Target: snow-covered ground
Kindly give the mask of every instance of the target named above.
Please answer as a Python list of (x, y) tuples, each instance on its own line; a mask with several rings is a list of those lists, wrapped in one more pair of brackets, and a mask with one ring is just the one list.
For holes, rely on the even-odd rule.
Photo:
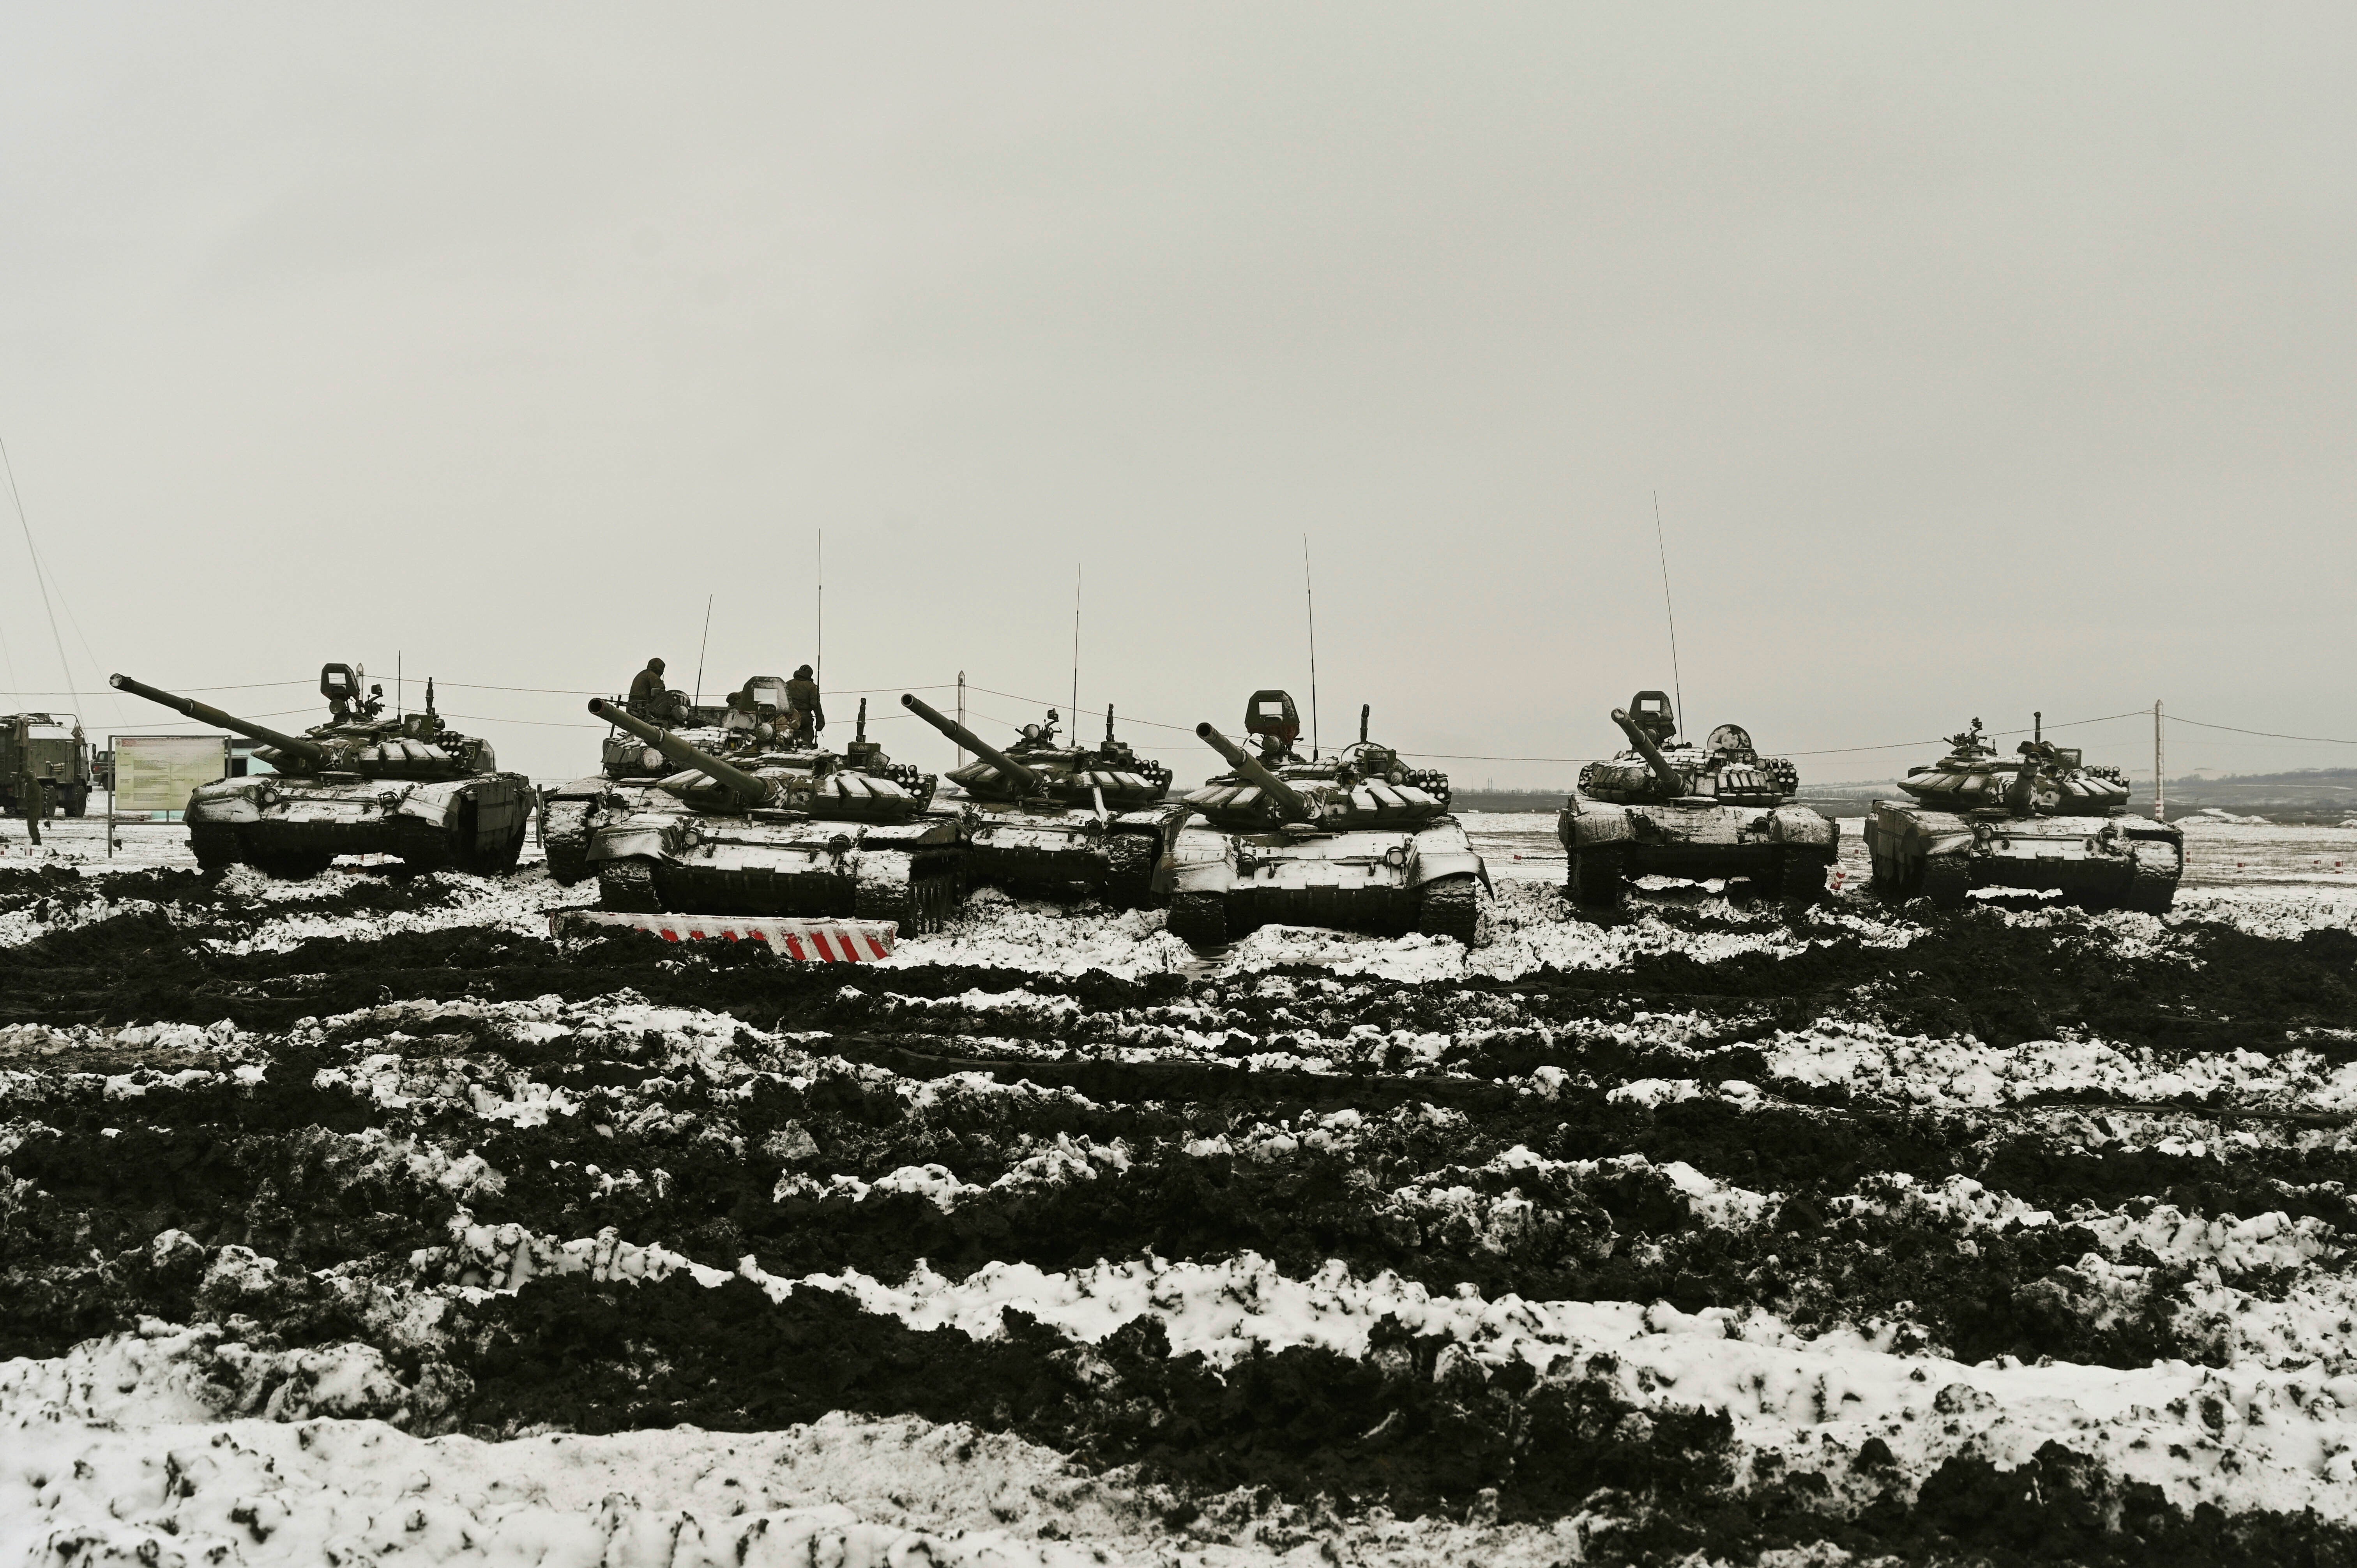
[[(1610, 1559), (1646, 1519), (1684, 1520), (1680, 1547), (1775, 1562), (1698, 1519), (1907, 1509), (1977, 1465), (2011, 1472), (2067, 1452), (2105, 1489), (2314, 1532), (2357, 1525), (2357, 1077), (2344, 936), (2357, 927), (2357, 831), (2190, 823), (2193, 874), (2166, 920), (2013, 899), (1947, 918), (1844, 895), (1798, 919), (1706, 889), (1649, 888), (1625, 921), (1578, 919), (1556, 897), (1551, 818), (1474, 818), (1500, 892), (1485, 947), (1272, 928), (1200, 959), (1146, 912), (1066, 911), (985, 893), (944, 932), (813, 990), (795, 972), (724, 1009), (673, 963), (661, 1001), (597, 985), (544, 994), (452, 985), (297, 1022), (221, 987), (179, 1019), (10, 1016), (0, 1042), (0, 1324), (32, 1351), (0, 1365), (0, 1536), (32, 1562), (956, 1563), (1554, 1562)], [(312, 883), (110, 881), (92, 832), (59, 832), (38, 860), (12, 841), (0, 866), (79, 865), (0, 910), (0, 951), (130, 915), (164, 919), (252, 984), (308, 940), (365, 967), (372, 943), (440, 930), (541, 935), (548, 909), (587, 900), (533, 865), (505, 880), (341, 868)], [(1380, 1474), (1443, 1475), (1471, 1433), (1534, 1431), (1558, 1408), (1604, 1412), (1500, 1466), (1391, 1509), (1351, 1502)], [(1390, 1391), (1347, 1432), (1186, 1403), (1197, 1377), (1273, 1409), (1338, 1368)], [(849, 1391), (809, 1422), (681, 1424), (665, 1399), (726, 1414), (730, 1381), (794, 1390), (806, 1380)], [(680, 1382), (710, 1336), (770, 1314), (857, 1348), (742, 1350), (716, 1382)], [(2032, 983), (2098, 987), (1989, 1039), (1975, 993)], [(135, 823), (116, 871), (187, 868), (177, 827)], [(652, 1401), (601, 1436), (567, 1432), (565, 1384), (598, 1380), (594, 1410)], [(942, 1370), (939, 1395), (860, 1380), (917, 1345)], [(1146, 1409), (1219, 1463), (1196, 1470), (1123, 1424)], [(2115, 1029), (2108, 975), (2169, 993), (2161, 1011)], [(1055, 1398), (956, 1392), (969, 1356), (1018, 1390), (1060, 1377)], [(868, 1038), (979, 1064), (960, 1073), (869, 1054)], [(604, 1305), (620, 1316), (604, 1341), (552, 1337)], [(2051, 965), (1924, 979), (1970, 942), (1975, 964)], [(511, 1362), (572, 1369), (499, 1396)], [(1623, 974), (1678, 963), (1660, 992), (1619, 990)], [(1788, 969), (1813, 1001), (1796, 1015), (1772, 977)], [(1075, 1061), (1138, 1076), (1055, 1079)], [(689, 1298), (729, 1305), (699, 1328)], [(1715, 974), (1769, 975), (1718, 995)]]

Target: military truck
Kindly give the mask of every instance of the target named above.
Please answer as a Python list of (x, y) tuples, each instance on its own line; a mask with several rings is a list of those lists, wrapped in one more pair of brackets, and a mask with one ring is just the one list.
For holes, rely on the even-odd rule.
[(1232, 768), (1183, 797), (1200, 816), (1185, 824), (1157, 873), (1156, 887), (1170, 898), (1169, 931), (1197, 947), (1215, 947), (1268, 923), (1295, 924), (1395, 935), (1415, 930), (1471, 944), (1480, 940), (1490, 888), (1487, 867), (1449, 811), (1449, 784), (1445, 773), (1408, 767), (1395, 750), (1367, 739), (1371, 709), (1361, 706), (1360, 741), (1330, 757), (1302, 759), (1293, 747), (1300, 731), (1297, 711), (1287, 693), (1256, 692), (1247, 705), (1245, 732), (1259, 743), (1260, 756), (1249, 753), (1205, 722), (1197, 733)]
[(184, 816), (199, 865), (210, 870), (242, 862), (277, 876), (297, 880), (319, 875), (341, 854), (385, 854), (415, 866), (496, 874), (513, 868), (529, 829), (533, 790), (521, 774), (499, 771), (490, 742), (449, 729), (435, 711), (431, 679), (425, 711), (393, 718), (361, 695), (359, 676), (349, 663), (323, 665), (319, 690), (330, 705), (330, 720), (298, 736), (289, 735), (116, 673), (110, 683), (191, 717), (264, 743), (254, 755), (275, 771), (203, 785), (192, 793)]
[[(29, 806), (41, 805), (43, 815), (84, 816), (93, 779), (92, 754), (77, 715), (38, 712), (0, 716), (0, 811), (9, 815), (26, 816)], [(27, 788), (28, 775), (45, 800), (35, 803)]]
[(2122, 908), (2159, 915), (2170, 908), (2185, 866), (2181, 830), (2126, 810), (2130, 788), (2120, 769), (2085, 763), (2081, 750), (2043, 742), (2041, 714), (2034, 715), (2032, 739), (2018, 744), (2015, 757), (2001, 757), (1976, 716), (1967, 729), (1949, 737), (1950, 752), (1937, 762), (1912, 768), (1900, 784), (1912, 800), (1875, 800), (1867, 818), (1866, 837), (1876, 892), (1894, 901), (1926, 896), (1937, 908), (1960, 908), (1975, 886), (2061, 892), (2089, 909)]
[(1172, 845), (1191, 808), (1165, 799), (1173, 775), (1166, 766), (1138, 756), (1114, 735), (1114, 709), (1106, 707), (1104, 739), (1093, 747), (1063, 743), (1054, 734), (1058, 714), (1050, 709), (1046, 724), (1025, 725), (1017, 739), (1002, 750), (914, 695), (903, 693), (903, 705), (977, 758), (946, 776), (962, 789), (965, 880), (1021, 894), (1055, 898), (1097, 898), (1125, 907), (1151, 901), (1156, 867)]
[(1788, 759), (1762, 757), (1742, 726), (1722, 724), (1699, 746), (1677, 738), (1677, 719), (1666, 693), (1648, 689), (1609, 715), (1630, 742), (1630, 750), (1585, 766), (1556, 824), (1568, 857), (1567, 897), (1582, 906), (1608, 906), (1620, 899), (1632, 877), (1652, 874), (1686, 879), (1748, 879), (1753, 890), (1803, 905), (1823, 898), (1838, 848), (1839, 823), (1791, 800), (1798, 787), (1797, 770)]
[(860, 768), (830, 752), (767, 752), (723, 759), (599, 698), (588, 709), (660, 752), (678, 770), (640, 790), (621, 787), (590, 816), (583, 863), (598, 879), (600, 908), (624, 912), (758, 916), (842, 916), (894, 921), (902, 936), (923, 934), (946, 922), (959, 896), (959, 829), (954, 818), (926, 811), (933, 780), (926, 775), (917, 789), (904, 787), (878, 749)]

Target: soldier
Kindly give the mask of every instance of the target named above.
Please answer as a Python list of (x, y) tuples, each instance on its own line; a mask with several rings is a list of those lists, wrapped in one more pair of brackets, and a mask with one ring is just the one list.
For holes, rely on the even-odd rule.
[(651, 659), (646, 667), (633, 678), (626, 703), (627, 712), (653, 723), (667, 722), (673, 715), (664, 677), (665, 661), (659, 657)]
[(791, 744), (803, 746), (815, 746), (817, 733), (826, 727), (820, 690), (813, 678), (812, 666), (805, 664), (799, 667), (786, 685), (788, 711), (781, 720), (780, 727)]
[(18, 755), (22, 770), (21, 794), (29, 843), (38, 846), (41, 842), (40, 822), (46, 813), (47, 795), (33, 759), (29, 720), (18, 720), (17, 724)]

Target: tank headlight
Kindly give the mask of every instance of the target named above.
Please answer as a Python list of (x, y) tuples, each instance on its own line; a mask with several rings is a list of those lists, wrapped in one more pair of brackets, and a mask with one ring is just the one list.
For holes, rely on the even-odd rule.
[(644, 767), (651, 770), (661, 770), (664, 760), (662, 751), (651, 746), (642, 750), (641, 760)]
[(769, 741), (774, 737), (775, 732), (773, 725), (767, 723), (760, 723), (754, 727), (754, 735), (759, 740)]

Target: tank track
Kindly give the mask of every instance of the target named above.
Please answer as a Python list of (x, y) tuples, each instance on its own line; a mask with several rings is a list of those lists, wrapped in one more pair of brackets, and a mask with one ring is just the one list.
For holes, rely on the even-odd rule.
[(211, 824), (191, 824), (189, 831), (190, 844), (200, 869), (207, 872), (222, 870), (242, 861), (243, 853), (234, 830)]
[(653, 865), (644, 859), (632, 858), (607, 862), (597, 868), (600, 908), (619, 912), (647, 914), (662, 912), (662, 904), (654, 884)]
[(1832, 856), (1821, 853), (1789, 847), (1781, 853), (1773, 881), (1779, 898), (1795, 908), (1812, 907), (1826, 898)]
[(890, 884), (862, 882), (855, 888), (853, 915), (856, 918), (893, 921), (901, 936), (911, 938), (931, 934), (943, 929), (954, 914), (958, 897), (958, 875), (954, 865), (944, 861), (913, 867), (908, 882)]
[(587, 857), (591, 835), (588, 820), (592, 807), (586, 801), (551, 801), (544, 810), (541, 830), (542, 845), (551, 878), (562, 886), (574, 886), (591, 875)]
[(1217, 894), (1184, 893), (1173, 897), (1167, 926), (1169, 932), (1192, 947), (1202, 949), (1222, 947), (1230, 940), (1225, 900)]
[(1961, 857), (1949, 855), (1926, 857), (1918, 875), (1921, 891), (1937, 908), (1957, 909), (1965, 906), (1972, 883), (1971, 869)]
[(1481, 908), (1479, 884), (1471, 875), (1440, 877), (1424, 886), (1418, 908), (1418, 929), (1423, 935), (1454, 939), (1469, 948), (1475, 945), (1480, 933)]
[(1152, 876), (1160, 852), (1161, 843), (1159, 833), (1116, 832), (1105, 836), (1105, 850), (1108, 863), (1103, 894), (1105, 902), (1119, 908), (1139, 908), (1152, 901)]
[(1573, 904), (1587, 908), (1605, 908), (1617, 904), (1625, 893), (1627, 883), (1623, 856), (1615, 849), (1593, 849), (1570, 854), (1566, 895)]
[(2163, 870), (2150, 864), (2140, 853), (2136, 858), (2127, 890), (2120, 902), (2128, 910), (2158, 916), (2167, 914), (2172, 907), (2180, 875), (2172, 870)]

